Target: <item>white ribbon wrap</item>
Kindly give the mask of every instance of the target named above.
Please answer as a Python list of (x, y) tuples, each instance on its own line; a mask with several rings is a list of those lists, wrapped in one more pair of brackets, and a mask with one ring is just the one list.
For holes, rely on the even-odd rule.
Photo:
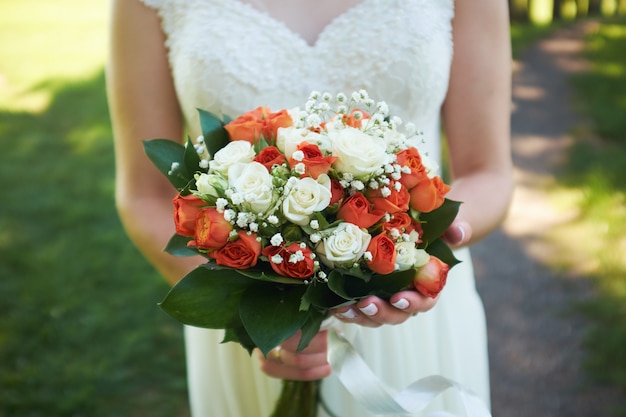
[[(331, 328), (328, 332), (328, 360), (339, 380), (357, 401), (373, 413), (383, 415), (393, 415), (406, 416), (415, 414), (424, 410), (438, 395), (451, 388), (455, 388), (462, 400), (466, 417), (491, 417), (489, 410), (477, 396), (456, 382), (438, 375), (425, 377), (412, 383), (398, 394), (392, 395), (387, 388), (374, 374), (350, 343)], [(423, 417), (455, 417), (447, 412), (438, 411), (427, 414)]]

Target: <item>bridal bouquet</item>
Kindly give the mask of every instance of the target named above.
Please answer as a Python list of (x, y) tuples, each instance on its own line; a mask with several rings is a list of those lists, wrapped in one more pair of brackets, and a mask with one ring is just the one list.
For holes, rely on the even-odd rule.
[[(249, 351), (258, 348), (264, 355), (300, 330), (299, 349), (305, 349), (333, 307), (349, 304), (372, 294), (384, 298), (409, 287), (434, 298), (444, 286), (448, 269), (458, 262), (440, 237), (455, 218), (460, 203), (444, 198), (449, 188), (436, 173), (437, 166), (415, 147), (423, 139), (414, 127), (390, 115), (386, 103), (373, 101), (364, 90), (349, 95), (312, 93), (302, 108), (274, 112), (261, 106), (232, 120), (200, 110), (202, 134), (195, 142), (188, 138), (186, 145), (159, 138), (144, 143), (147, 155), (180, 192), (173, 200), (176, 232), (165, 250), (176, 256), (203, 255), (208, 261), (185, 276), (171, 290), (160, 306), (178, 321), (192, 326), (225, 330), (224, 341), (237, 342)], [(296, 415), (309, 415), (299, 409)]]

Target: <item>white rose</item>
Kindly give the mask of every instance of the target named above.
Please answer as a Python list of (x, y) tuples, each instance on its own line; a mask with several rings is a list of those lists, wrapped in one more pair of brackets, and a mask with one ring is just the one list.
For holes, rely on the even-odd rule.
[(220, 197), (223, 193), (227, 185), (224, 180), (218, 175), (201, 173), (196, 179), (196, 185), (197, 191), (201, 194), (213, 197)]
[(297, 148), (298, 145), (305, 140), (305, 137), (308, 130), (299, 128), (291, 127), (287, 127), (283, 128), (279, 128), (277, 132), (276, 143), (276, 147), (288, 158), (290, 158)]
[(265, 212), (273, 203), (273, 192), (272, 177), (264, 166), (258, 162), (240, 163), (242, 162), (231, 165), (228, 171), (228, 178), (229, 186), (233, 189), (235, 193), (242, 197), (243, 202), (247, 204), (251, 211), (256, 214)]
[(396, 244), (396, 263), (400, 271), (407, 270), (413, 268), (418, 268), (428, 263), (430, 256), (425, 250), (416, 248), (414, 242), (400, 242)]
[(327, 266), (331, 268), (338, 266), (343, 266), (350, 267), (362, 257), (368, 246), (371, 240), (371, 236), (366, 232), (357, 226), (351, 223), (344, 222), (340, 224), (335, 228), (326, 231), (331, 232), (330, 236), (323, 239), (321, 243), (317, 246), (316, 251), (323, 263)]
[(301, 129), (293, 127), (289, 127), (285, 128), (279, 128), (277, 133), (276, 144), (277, 148), (289, 159), (303, 141), (312, 144), (316, 144), (324, 154), (330, 154), (332, 150), (330, 140), (327, 136), (305, 129)]
[(228, 175), (228, 169), (234, 164), (252, 162), (256, 155), (252, 144), (246, 141), (237, 140), (239, 141), (232, 141), (215, 153), (213, 160), (210, 161), (211, 170), (219, 172), (226, 176)]
[(332, 142), (332, 155), (338, 158), (333, 165), (338, 171), (353, 174), (355, 178), (364, 178), (379, 172), (382, 167), (389, 161), (389, 156), (386, 152), (386, 143), (380, 138), (371, 136), (358, 129), (349, 127), (344, 129), (329, 132), (329, 136)]
[(321, 174), (317, 180), (309, 177), (299, 179), (295, 179), (293, 187), (284, 200), (282, 206), (283, 213), (286, 218), (293, 223), (302, 226), (308, 225), (312, 214), (323, 210), (329, 205), (331, 197), (330, 185), (331, 181), (327, 174)]

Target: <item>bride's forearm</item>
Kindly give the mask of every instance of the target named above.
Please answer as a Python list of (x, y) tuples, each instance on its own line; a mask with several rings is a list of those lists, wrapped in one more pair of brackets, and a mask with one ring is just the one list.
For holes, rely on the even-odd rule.
[(169, 283), (174, 284), (195, 267), (207, 261), (200, 256), (184, 257), (176, 257), (163, 251), (165, 246), (174, 233), (173, 208), (165, 202), (148, 198), (135, 198), (130, 200), (119, 199), (117, 204), (120, 217), (128, 235), (136, 246), (148, 260), (162, 275)]
[(471, 244), (482, 239), (501, 224), (507, 214), (513, 190), (513, 178), (511, 172), (482, 172), (458, 179), (453, 182), (451, 191), (446, 196), (451, 199), (462, 202), (458, 217), (459, 219), (467, 222), (471, 227), (471, 239), (462, 243)]

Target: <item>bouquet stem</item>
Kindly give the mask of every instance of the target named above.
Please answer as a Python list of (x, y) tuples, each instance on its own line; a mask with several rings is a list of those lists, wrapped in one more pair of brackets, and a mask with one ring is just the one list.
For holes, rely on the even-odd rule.
[(274, 410), (270, 417), (317, 417), (318, 393), (320, 381), (305, 381), (283, 380), (281, 393)]

